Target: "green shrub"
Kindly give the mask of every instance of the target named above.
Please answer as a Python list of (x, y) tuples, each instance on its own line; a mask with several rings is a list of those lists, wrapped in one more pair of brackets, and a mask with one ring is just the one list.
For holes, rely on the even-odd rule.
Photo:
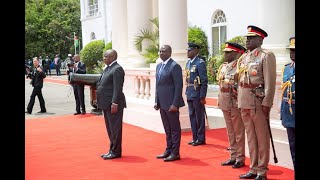
[[(220, 49), (218, 54), (210, 57), (207, 61), (207, 67), (208, 83), (211, 84), (215, 84), (217, 83), (216, 78), (216, 76), (218, 69), (220, 66), (224, 61), (224, 57), (223, 52), (222, 50), (225, 48), (225, 44), (223, 44)], [(245, 40), (243, 36), (237, 36), (227, 41), (228, 42), (238, 43), (244, 47), (245, 47)]]
[(99, 62), (101, 62), (103, 58), (103, 51), (105, 47), (105, 43), (104, 40), (94, 40), (89, 43), (81, 50), (80, 55), (81, 61), (83, 61), (86, 65), (88, 74), (96, 73), (98, 73), (93, 70), (99, 65)]
[(208, 48), (208, 44), (207, 37), (205, 33), (201, 28), (196, 26), (193, 26), (188, 28), (188, 42), (192, 42), (197, 44), (201, 46), (200, 52), (199, 54), (207, 59), (207, 58), (209, 54)]
[[(96, 65), (95, 64), (94, 68), (91, 69), (93, 70), (92, 73), (95, 74), (99, 74), (103, 72), (105, 64), (103, 60), (99, 61), (98, 61)], [(111, 49), (112, 49), (112, 42), (110, 42), (106, 44), (103, 50), (103, 53), (108, 50)], [(103, 54), (102, 57), (103, 59)]]

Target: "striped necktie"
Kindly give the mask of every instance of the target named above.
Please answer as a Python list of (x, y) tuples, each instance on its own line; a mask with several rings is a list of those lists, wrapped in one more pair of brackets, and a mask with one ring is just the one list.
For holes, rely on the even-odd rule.
[(162, 63), (162, 64), (159, 70), (158, 75), (160, 77), (163, 69), (165, 65), (165, 63)]

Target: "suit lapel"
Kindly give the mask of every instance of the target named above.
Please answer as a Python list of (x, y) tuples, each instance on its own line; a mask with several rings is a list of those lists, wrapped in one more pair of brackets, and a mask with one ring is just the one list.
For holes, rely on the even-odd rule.
[[(163, 76), (167, 71), (167, 70), (171, 64), (172, 63), (172, 59), (170, 58), (167, 63), (164, 67), (162, 71), (161, 72), (160, 78), (161, 80), (161, 76), (162, 78)], [(159, 67), (159, 69), (160, 69), (160, 68)]]

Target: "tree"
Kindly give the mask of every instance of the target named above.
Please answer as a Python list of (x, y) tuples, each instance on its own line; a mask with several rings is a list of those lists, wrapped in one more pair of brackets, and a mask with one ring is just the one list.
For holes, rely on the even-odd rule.
[(76, 32), (77, 36), (81, 39), (81, 35), (80, 8), (80, 0), (29, 0), (25, 2), (25, 58), (27, 59), (36, 56), (43, 55), (49, 55), (52, 59), (55, 54), (61, 54), (62, 59), (67, 56), (70, 52), (74, 52), (74, 42), (67, 39), (66, 37), (73, 37), (73, 32)]

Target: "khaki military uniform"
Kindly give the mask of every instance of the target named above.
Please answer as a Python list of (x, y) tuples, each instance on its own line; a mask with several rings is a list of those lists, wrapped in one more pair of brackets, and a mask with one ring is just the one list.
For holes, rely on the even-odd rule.
[(235, 85), (234, 75), (237, 69), (237, 59), (229, 63), (226, 62), (221, 65), (219, 69), (217, 78), (220, 88), (218, 99), (218, 107), (222, 110), (226, 124), (226, 128), (227, 130), (230, 147), (230, 152), (231, 160), (235, 160), (238, 162), (243, 162), (244, 164), (245, 158), (245, 131), (243, 123), (241, 117), (240, 110), (238, 109), (237, 96), (236, 92), (237, 88)]
[[(251, 161), (250, 168), (250, 172), (258, 175), (265, 176), (268, 170), (270, 147), (270, 136), (268, 127), (269, 125), (269, 117), (266, 116), (262, 110), (262, 106), (272, 107), (275, 92), (276, 78), (276, 62), (275, 55), (271, 52), (259, 47), (252, 51), (248, 51), (241, 56), (238, 61), (237, 68), (238, 86), (239, 84), (238, 93), (238, 106), (241, 110), (241, 114), (247, 135), (250, 157)], [(251, 90), (260, 86), (263, 87), (265, 96), (263, 99), (257, 98)]]

